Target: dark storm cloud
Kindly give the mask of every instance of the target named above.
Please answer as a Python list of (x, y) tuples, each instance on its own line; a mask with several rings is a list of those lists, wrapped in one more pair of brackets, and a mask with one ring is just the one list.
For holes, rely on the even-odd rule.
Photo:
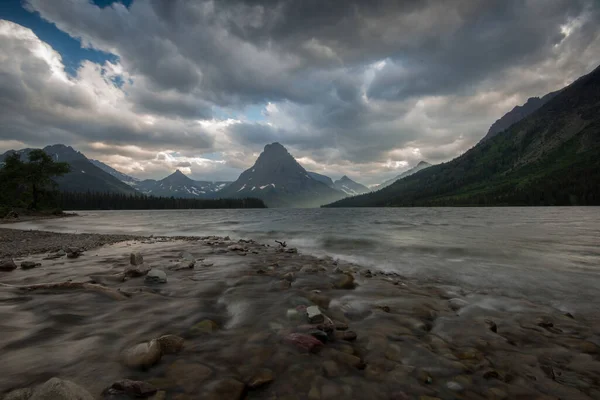
[[(85, 0), (26, 0), (29, 8), (88, 46), (119, 55), (117, 74), (125, 74), (124, 96), (104, 88), (114, 107), (98, 113), (96, 99), (87, 91), (47, 84), (47, 64), (29, 56), (26, 68), (0, 74), (1, 101), (31, 99), (31, 93), (38, 92), (48, 101), (11, 116), (7, 110), (1, 123), (22, 134), (27, 140), (52, 135), (176, 150), (188, 147), (232, 153), (249, 149), (260, 151), (266, 142), (279, 141), (292, 148), (299, 156), (355, 174), (362, 169), (370, 176), (375, 176), (378, 165), (427, 157), (431, 161), (443, 161), (462, 153), (484, 135), (491, 122), (531, 95), (539, 96), (563, 86), (600, 63), (600, 4), (594, 0), (361, 0), (233, 0), (205, 1), (135, 0), (129, 8), (117, 3), (102, 9)], [(234, 123), (220, 124), (214, 111), (219, 108), (234, 112), (267, 104), (264, 122), (242, 118)], [(16, 102), (6, 105), (5, 110), (18, 109)], [(78, 80), (98, 79), (91, 73)], [(213, 121), (199, 126), (197, 120)]]

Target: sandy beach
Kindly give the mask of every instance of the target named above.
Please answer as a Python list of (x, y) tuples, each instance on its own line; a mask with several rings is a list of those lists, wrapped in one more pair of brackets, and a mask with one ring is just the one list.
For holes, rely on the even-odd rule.
[(0, 395), (7, 399), (40, 399), (58, 389), (75, 399), (246, 399), (600, 399), (600, 321), (592, 316), (573, 315), (521, 299), (502, 298), (443, 284), (422, 284), (393, 273), (384, 273), (327, 257), (316, 258), (278, 244), (231, 240), (227, 237), (137, 237), (122, 235), (68, 234), (0, 229), (0, 370)]

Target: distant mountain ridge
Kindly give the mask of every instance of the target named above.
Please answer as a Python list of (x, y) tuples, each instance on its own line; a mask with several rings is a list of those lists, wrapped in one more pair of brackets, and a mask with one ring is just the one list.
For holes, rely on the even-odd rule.
[(338, 190), (343, 192), (350, 196), (353, 196), (370, 192), (371, 190), (367, 187), (359, 183), (354, 181), (345, 175), (343, 177), (335, 181), (333, 187)]
[[(88, 192), (86, 191), (131, 194), (137, 193), (136, 191), (128, 185), (98, 167), (82, 154), (71, 147), (60, 144), (43, 147), (44, 152), (51, 156), (55, 161), (66, 162), (70, 165), (71, 171), (63, 176), (55, 179), (58, 185), (60, 190), (75, 192)], [(24, 149), (16, 151), (21, 155), (21, 159), (26, 159), (27, 155), (32, 149)], [(16, 150), (9, 150), (0, 156), (0, 162), (8, 155)]]
[(334, 207), (375, 206), (437, 206), (460, 205), (600, 205), (600, 66), (562, 90), (535, 111), (507, 129), (481, 142), (462, 155), (449, 162), (429, 167), (376, 192), (339, 201), (329, 205)]
[(420, 161), (416, 166), (402, 173), (391, 179), (384, 182), (383, 183), (372, 188), (372, 190), (378, 190), (388, 186), (394, 183), (399, 180), (409, 176), (415, 173), (433, 165), (425, 161)]
[(229, 197), (256, 197), (265, 201), (269, 207), (315, 207), (344, 197), (344, 193), (330, 187), (321, 180), (314, 179), (281, 144), (275, 142), (266, 146), (252, 167), (244, 171), (237, 180), (223, 190), (223, 195)]

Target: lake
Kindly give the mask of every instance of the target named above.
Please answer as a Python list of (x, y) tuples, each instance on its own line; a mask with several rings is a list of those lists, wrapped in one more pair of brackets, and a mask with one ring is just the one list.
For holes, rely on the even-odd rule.
[(130, 211), (81, 211), (78, 218), (47, 220), (15, 224), (15, 228), (37, 229), (75, 233), (125, 233), (151, 235), (228, 235), (235, 239), (248, 238), (275, 245), (275, 240), (285, 241), (301, 251), (319, 256), (328, 255), (381, 270), (394, 271), (417, 280), (460, 286), (473, 290), (540, 301), (561, 309), (582, 312), (595, 312), (600, 304), (600, 207), (574, 208), (550, 207), (546, 208), (405, 208), (355, 209), (277, 209)]

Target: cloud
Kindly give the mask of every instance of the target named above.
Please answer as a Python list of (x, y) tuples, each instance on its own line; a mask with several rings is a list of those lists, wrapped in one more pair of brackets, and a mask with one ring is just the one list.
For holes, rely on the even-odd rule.
[[(446, 161), (464, 152), (484, 136), (492, 122), (531, 96), (540, 96), (568, 84), (600, 63), (600, 5), (594, 0), (445, 0), (346, 0), (320, 1), (263, 0), (193, 1), (135, 0), (128, 8), (117, 2), (103, 9), (86, 0), (26, 0), (27, 7), (89, 47), (117, 55), (117, 62), (100, 64), (84, 61), (73, 78), (65, 73), (60, 54), (26, 28), (3, 20), (0, 26), (0, 143), (17, 140), (31, 146), (61, 141), (93, 152), (100, 158), (149, 176), (168, 172), (179, 163), (190, 163), (190, 173), (210, 177), (234, 176), (251, 163), (267, 142), (280, 141), (308, 167), (337, 177), (346, 174), (367, 184), (381, 182), (425, 158), (431, 162)], [(249, 106), (264, 109), (260, 118), (244, 115)]]

